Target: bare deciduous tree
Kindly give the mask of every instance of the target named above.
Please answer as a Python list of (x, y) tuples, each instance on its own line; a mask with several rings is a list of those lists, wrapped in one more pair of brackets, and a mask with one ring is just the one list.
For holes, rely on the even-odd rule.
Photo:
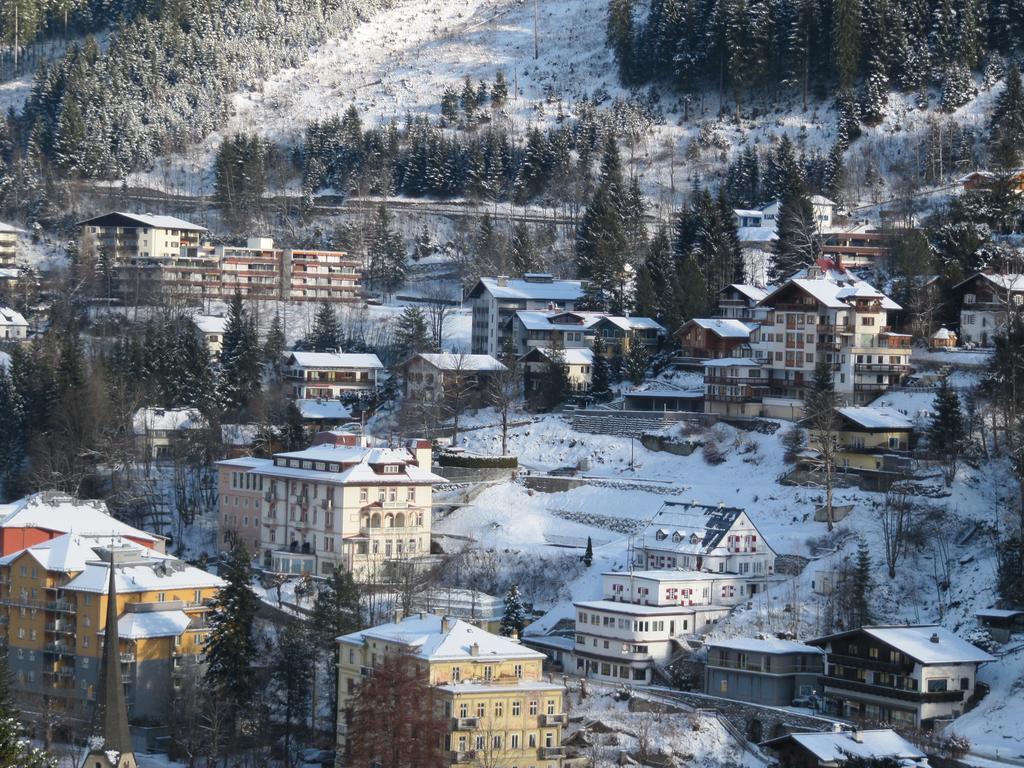
[(889, 578), (893, 580), (896, 576), (896, 567), (906, 548), (908, 530), (910, 525), (912, 505), (906, 493), (892, 490), (886, 494), (884, 502), (878, 510), (878, 517), (883, 539), (883, 549)]

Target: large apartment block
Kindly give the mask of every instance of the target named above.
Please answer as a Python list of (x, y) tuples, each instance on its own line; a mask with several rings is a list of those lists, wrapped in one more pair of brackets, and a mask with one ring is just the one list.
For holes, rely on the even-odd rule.
[(218, 578), (161, 552), (163, 541), (125, 525), (105, 513), (100, 506), (50, 494), (36, 496), (15, 504), (2, 518), (5, 554), (0, 560), (0, 638), (5, 645), (15, 693), (23, 709), (40, 717), (47, 711), (58, 721), (86, 721), (97, 686), (105, 626), (107, 591), (111, 567), (115, 568), (121, 673), (133, 722), (167, 722), (178, 682), (186, 667), (200, 663), (207, 634), (207, 607), (222, 583)]
[(327, 574), (339, 568), (362, 574), (420, 563), (430, 551), (432, 485), (446, 481), (431, 472), (431, 443), (415, 439), (400, 447), (373, 446), (368, 438), (340, 432), (319, 433), (311, 447), (300, 451), (277, 453), (270, 459), (241, 458), (219, 462), (219, 545), (228, 550), (237, 538), (248, 546), (256, 543), (265, 566), (277, 572)]
[(516, 639), (494, 635), (469, 623), (450, 617), (422, 613), (338, 638), (338, 757), (345, 754), (353, 722), (353, 704), (362, 686), (374, 686), (373, 669), (390, 656), (408, 654), (428, 683), (436, 689), (448, 727), (443, 746), (449, 764), (554, 768), (564, 765), (565, 749), (562, 745), (562, 731), (569, 721), (563, 705), (564, 686), (544, 681), (542, 671), (545, 655), (523, 646)]
[(81, 246), (83, 253), (109, 258), (113, 262), (112, 293), (131, 303), (145, 303), (165, 292), (194, 299), (228, 299), (237, 292), (247, 299), (346, 302), (360, 299), (360, 261), (345, 252), (278, 248), (270, 238), (249, 238), (245, 246), (215, 245), (200, 242), (207, 229), (175, 217), (115, 212), (81, 222), (82, 231)]
[(584, 287), (581, 281), (557, 280), (549, 273), (529, 273), (520, 278), (498, 277), (482, 277), (467, 295), (472, 311), (471, 351), (475, 354), (501, 355), (505, 337), (513, 331), (510, 321), (517, 312), (523, 310), (541, 310), (558, 311), (573, 310), (583, 296)]

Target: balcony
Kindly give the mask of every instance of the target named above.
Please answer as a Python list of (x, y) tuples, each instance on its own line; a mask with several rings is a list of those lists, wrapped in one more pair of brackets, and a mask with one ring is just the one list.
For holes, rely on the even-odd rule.
[(479, 724), (479, 718), (475, 717), (453, 717), (451, 720), (451, 730), (455, 731), (464, 730), (473, 730), (477, 728)]
[(748, 661), (742, 664), (737, 660), (733, 659), (709, 658), (707, 663), (708, 667), (747, 671), (768, 675), (781, 674), (804, 674), (819, 675), (824, 671), (821, 664), (813, 665), (773, 664), (768, 668), (763, 668), (761, 663)]
[(866, 383), (854, 382), (854, 392), (886, 392), (892, 385), (885, 383)]
[(965, 692), (959, 690), (936, 692), (925, 692), (895, 688), (879, 685), (865, 683), (834, 676), (824, 675), (821, 679), (825, 687), (866, 694), (879, 697), (917, 703), (936, 703), (959, 702), (963, 700)]
[(539, 759), (545, 760), (562, 758), (566, 756), (566, 751), (564, 747), (558, 746), (556, 747), (540, 747), (538, 751)]
[(50, 611), (63, 612), (72, 612), (74, 609), (71, 603), (65, 600), (57, 600), (55, 601), (51, 601), (46, 604), (46, 609)]
[(43, 649), (44, 653), (61, 656), (64, 655), (74, 655), (74, 651), (68, 644), (61, 642), (51, 642), (45, 644)]
[[(907, 674), (913, 671), (913, 664), (901, 664), (889, 662), (878, 659), (830, 653), (828, 659), (830, 663), (857, 668), (901, 674)], [(854, 450), (849, 447), (842, 450)]]
[(862, 373), (885, 373), (906, 375), (910, 373), (911, 369), (910, 365), (900, 364), (870, 363), (855, 363), (855, 372)]
[(568, 726), (568, 715), (564, 713), (558, 714), (543, 714), (539, 715), (539, 726), (541, 727)]
[(136, 657), (134, 653), (120, 653), (120, 659), (121, 663), (126, 664), (130, 664), (136, 662)]
[(450, 764), (468, 764), (476, 760), (476, 755), (475, 751), (453, 751), (449, 753), (449, 760)]

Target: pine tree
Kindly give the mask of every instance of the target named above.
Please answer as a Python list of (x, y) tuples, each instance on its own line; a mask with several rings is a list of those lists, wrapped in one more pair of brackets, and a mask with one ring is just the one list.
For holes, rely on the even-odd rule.
[(271, 667), (271, 692), (284, 725), (283, 744), (287, 764), (291, 759), (292, 740), (294, 732), (305, 727), (309, 715), (316, 668), (314, 661), (315, 651), (311, 636), (303, 620), (293, 619), (280, 634)]
[(343, 334), (340, 322), (332, 304), (324, 300), (318, 307), (314, 316), (313, 326), (306, 340), (314, 352), (327, 352), (341, 349)]
[(634, 0), (611, 0), (608, 6), (607, 29), (606, 33), (608, 44), (612, 51), (618, 66), (620, 80), (627, 85), (635, 81), (634, 50)]
[(211, 604), (208, 618), (210, 629), (205, 652), (208, 665), (204, 680), (211, 692), (229, 706), (233, 716), (237, 717), (246, 713), (255, 695), (255, 680), (251, 666), (256, 659), (256, 647), (253, 630), (258, 601), (251, 587), (253, 572), (249, 553), (241, 542), (236, 542), (224, 560), (221, 575), (225, 583)]
[(9, 495), (5, 492), (22, 467), (25, 460), (24, 408), (21, 397), (15, 388), (14, 384), (5, 367), (0, 364), (0, 499)]
[(637, 339), (633, 339), (628, 351), (626, 358), (626, 371), (629, 378), (633, 384), (639, 384), (643, 382), (646, 376), (648, 361), (648, 355), (645, 345)]
[[(335, 569), (327, 579), (319, 584), (311, 619), (314, 645), (319, 656), (326, 661), (327, 679), (332, 682), (337, 679), (337, 637), (357, 631), (364, 626), (359, 590), (350, 571)], [(336, 695), (336, 686), (331, 683), (328, 687), (332, 717), (337, 718)]]
[(538, 271), (538, 257), (530, 237), (528, 225), (524, 221), (519, 221), (514, 225), (510, 245), (510, 255), (509, 264), (512, 274), (520, 275)]
[(605, 401), (611, 398), (610, 383), (610, 368), (606, 353), (606, 347), (601, 333), (596, 333), (593, 348), (593, 362), (591, 374), (591, 393), (594, 399), (599, 402)]
[(947, 486), (951, 485), (955, 477), (960, 457), (966, 445), (967, 435), (959, 396), (950, 384), (947, 372), (940, 380), (927, 430), (928, 443), (933, 452), (939, 457), (943, 465), (943, 477)]
[(420, 307), (410, 305), (405, 308), (396, 323), (394, 342), (397, 360), (402, 361), (415, 354), (429, 351), (432, 347), (429, 328), (426, 316)]
[(851, 143), (861, 135), (858, 105), (851, 89), (843, 89), (836, 98), (837, 126), (837, 144), (844, 152)]
[(854, 569), (851, 595), (851, 628), (866, 626), (870, 625), (872, 621), (871, 610), (871, 599), (873, 570), (871, 562), (870, 553), (866, 540), (862, 537), (859, 538), (856, 564)]
[(817, 454), (814, 465), (824, 481), (826, 501), (825, 505), (827, 528), (830, 532), (834, 527), (833, 506), (833, 495), (838, 447), (838, 430), (840, 426), (836, 410), (839, 403), (835, 391), (832, 367), (823, 354), (819, 355), (811, 384), (807, 391), (804, 405), (805, 419), (809, 429), (811, 446)]
[(259, 346), (255, 324), (244, 305), (240, 294), (236, 292), (232, 298), (226, 320), (220, 361), (221, 367), (221, 391), (225, 402), (231, 406), (242, 407), (261, 389), (261, 363), (262, 353)]
[(586, 309), (622, 314), (628, 305), (628, 253), (629, 245), (624, 214), (624, 191), (620, 157), (614, 137), (610, 135), (605, 142), (598, 185), (585, 211), (576, 233), (576, 251), (577, 269), (580, 276), (588, 281), (583, 302)]
[(551, 409), (563, 402), (570, 392), (570, 387), (564, 350), (560, 334), (553, 334), (552, 343), (548, 350), (548, 358), (543, 375), (542, 390), (543, 402), (546, 408)]
[(491, 106), (496, 109), (501, 109), (504, 105), (507, 99), (508, 93), (508, 89), (504, 74), (502, 70), (498, 70), (495, 76), (495, 81), (490, 93)]
[(947, 112), (952, 112), (972, 99), (976, 93), (973, 76), (969, 70), (961, 64), (954, 63), (946, 70), (941, 98), (942, 109)]
[(501, 621), (501, 635), (509, 637), (514, 636), (520, 636), (527, 623), (526, 613), (518, 586), (513, 584), (505, 594), (504, 603), (504, 610)]
[(381, 205), (373, 222), (368, 240), (367, 259), (368, 263), (367, 276), (368, 281), (384, 293), (392, 293), (404, 283), (407, 266), (405, 251), (401, 235), (391, 229), (391, 217), (386, 207)]
[(818, 255), (819, 249), (813, 207), (805, 190), (801, 187), (792, 190), (782, 201), (779, 209), (777, 235), (778, 239), (775, 243), (775, 252), (769, 271), (768, 278), (770, 282), (777, 283), (791, 277), (793, 273), (812, 264)]
[(886, 105), (888, 100), (889, 83), (885, 64), (880, 56), (874, 55), (870, 62), (867, 76), (865, 78), (860, 103), (861, 119), (867, 125), (872, 126), (881, 123), (884, 118)]
[(10, 687), (10, 676), (6, 654), (0, 654), (0, 768), (53, 768), (57, 762), (40, 750), (34, 748), (24, 735), (23, 728), (17, 718), (17, 713), (11, 700)]
[(834, 7), (834, 26), (833, 37), (835, 49), (836, 66), (840, 88), (844, 90), (852, 89), (857, 76), (858, 66), (861, 54), (860, 28), (861, 22), (861, 3), (857, 0), (837, 0)]
[(1017, 168), (1024, 158), (1024, 89), (1019, 68), (1014, 64), (1007, 74), (1004, 87), (997, 100), (991, 116), (989, 128), (989, 151), (995, 166), (1008, 170)]
[(594, 556), (592, 540), (588, 535), (586, 549), (583, 557), (583, 561), (586, 567), (590, 567), (592, 565)]
[(263, 349), (263, 362), (275, 375), (280, 376), (282, 360), (282, 356), (286, 346), (286, 339), (280, 312), (275, 312), (265, 339)]

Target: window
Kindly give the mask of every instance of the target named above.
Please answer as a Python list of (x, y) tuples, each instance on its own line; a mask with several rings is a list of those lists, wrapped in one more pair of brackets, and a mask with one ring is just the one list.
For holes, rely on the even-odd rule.
[(929, 679), (927, 682), (927, 691), (930, 693), (947, 691), (948, 680), (943, 678), (941, 679)]
[(514, 671), (515, 677), (521, 679), (523, 676), (523, 668), (522, 664), (514, 664)]
[(493, 679), (493, 668), (489, 665), (484, 667), (483, 673), (484, 680), (489, 681)]
[(368, 501), (368, 488), (360, 488), (360, 493), (359, 497), (360, 501), (364, 503)]
[(976, 295), (972, 293), (964, 294), (964, 304), (970, 305), (976, 303)]
[(511, 714), (513, 717), (517, 717), (521, 715), (521, 702), (517, 700), (511, 703)]
[(539, 702), (536, 700), (530, 700), (528, 708), (528, 714), (531, 716), (537, 716), (539, 709)]
[(384, 474), (398, 474), (399, 470), (399, 465), (384, 465)]
[(499, 718), (503, 717), (504, 713), (504, 704), (501, 700), (494, 703), (494, 714), (495, 718)]
[(484, 718), (486, 715), (486, 704), (483, 702), (478, 702), (476, 710), (478, 718)]
[(510, 735), (510, 749), (518, 749), (520, 745), (520, 739), (519, 734), (515, 733)]

